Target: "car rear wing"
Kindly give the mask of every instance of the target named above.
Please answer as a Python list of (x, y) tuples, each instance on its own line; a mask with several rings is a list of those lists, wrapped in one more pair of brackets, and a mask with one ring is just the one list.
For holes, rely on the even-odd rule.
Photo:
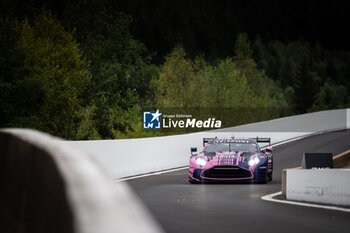
[[(258, 143), (268, 143), (270, 147), (271, 143), (271, 138), (262, 138), (257, 137), (255, 138), (249, 138), (253, 140), (254, 140)], [(214, 138), (203, 138), (203, 148), (207, 142), (212, 141), (218, 138), (216, 137)], [(231, 139), (239, 139), (237, 138), (231, 137), (233, 138)]]
[(207, 142), (212, 141), (216, 139), (217, 137), (213, 138), (203, 138), (203, 147), (204, 147), (206, 143), (209, 143)]
[(271, 138), (261, 138), (257, 137), (255, 138), (250, 138), (256, 141), (258, 143), (268, 143), (270, 147), (271, 143)]

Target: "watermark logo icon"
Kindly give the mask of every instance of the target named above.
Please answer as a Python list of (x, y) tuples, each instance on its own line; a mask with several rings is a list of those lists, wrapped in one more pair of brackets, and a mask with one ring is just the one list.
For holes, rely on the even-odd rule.
[(163, 114), (159, 112), (159, 108), (156, 112), (143, 112), (143, 128), (146, 129), (160, 129), (161, 127), (161, 114)]

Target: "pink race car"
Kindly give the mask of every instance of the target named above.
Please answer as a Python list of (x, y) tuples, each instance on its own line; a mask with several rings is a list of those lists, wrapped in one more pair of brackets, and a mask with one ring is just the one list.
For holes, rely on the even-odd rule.
[[(225, 138), (221, 139), (217, 138), (203, 138), (203, 151), (197, 154), (193, 154), (197, 152), (197, 148), (191, 148), (191, 154), (189, 166), (189, 183), (218, 182), (246, 181), (260, 183), (266, 183), (272, 180), (273, 164), (273, 156), (270, 138), (260, 138), (255, 138), (242, 139), (238, 138)], [(268, 147), (261, 149), (258, 143), (269, 143)]]

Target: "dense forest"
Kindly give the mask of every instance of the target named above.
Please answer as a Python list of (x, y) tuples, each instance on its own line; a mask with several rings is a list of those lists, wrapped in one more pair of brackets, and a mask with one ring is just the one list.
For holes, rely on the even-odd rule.
[(22, 127), (38, 129), (68, 139), (99, 139), (155, 136), (162, 132), (142, 130), (141, 110), (148, 106), (156, 107), (246, 109), (269, 109), (263, 120), (287, 114), (294, 114), (320, 110), (350, 107), (350, 55), (348, 27), (350, 9), (346, 1), (335, 1), (326, 4), (315, 1), (197, 1), (104, 0), (78, 1), (40, 1), (2, 0), (0, 4), (0, 127)]

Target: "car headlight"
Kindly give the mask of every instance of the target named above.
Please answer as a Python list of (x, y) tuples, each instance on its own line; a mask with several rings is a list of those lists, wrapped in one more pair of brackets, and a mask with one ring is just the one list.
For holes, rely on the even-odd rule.
[(249, 160), (248, 164), (250, 165), (248, 166), (253, 166), (258, 164), (260, 162), (259, 158), (255, 157), (255, 158)]
[(199, 156), (196, 160), (196, 162), (198, 165), (205, 166), (206, 164), (206, 160), (204, 158), (200, 157)]

